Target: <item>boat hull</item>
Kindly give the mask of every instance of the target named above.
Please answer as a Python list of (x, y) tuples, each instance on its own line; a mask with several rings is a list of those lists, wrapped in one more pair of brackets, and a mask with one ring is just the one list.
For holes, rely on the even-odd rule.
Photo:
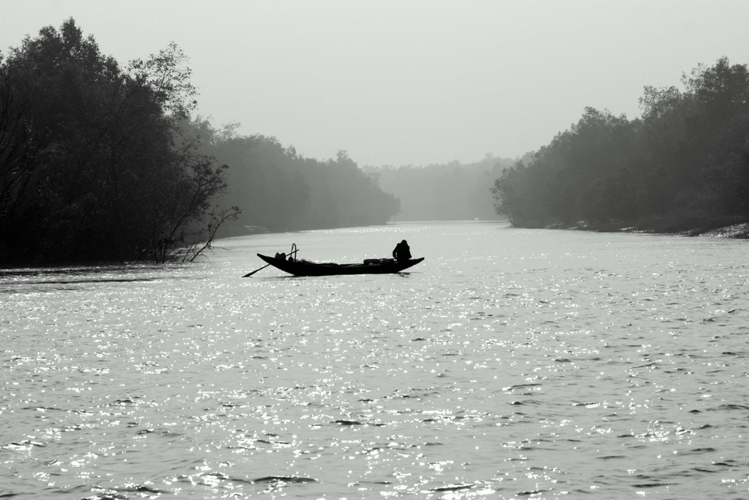
[(397, 273), (414, 266), (424, 260), (424, 258), (412, 259), (405, 261), (398, 261), (390, 260), (386, 262), (367, 264), (344, 264), (322, 263), (313, 263), (299, 260), (289, 261), (284, 259), (280, 259), (260, 254), (256, 254), (265, 262), (283, 271), (296, 276), (318, 276), (341, 275), (370, 274), (390, 274)]

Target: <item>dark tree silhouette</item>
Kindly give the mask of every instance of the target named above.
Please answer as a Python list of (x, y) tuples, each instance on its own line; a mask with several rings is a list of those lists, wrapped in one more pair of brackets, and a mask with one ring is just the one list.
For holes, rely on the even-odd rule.
[(640, 102), (642, 116), (633, 120), (588, 108), (577, 124), (556, 136), (551, 143), (535, 152), (526, 166), (515, 167), (496, 180), (493, 190), (496, 212), (506, 214), (516, 226), (580, 225), (615, 228), (630, 226), (657, 231), (685, 231), (695, 234), (718, 227), (749, 220), (749, 72), (746, 65), (731, 65), (727, 58), (721, 58), (712, 66), (699, 66), (682, 78), (684, 92), (672, 87), (661, 89), (646, 86)]
[[(197, 152), (197, 143), (182, 140), (179, 123), (187, 118), (195, 104), (183, 53), (174, 44), (145, 61), (136, 61), (125, 72), (113, 58), (102, 56), (92, 35), (86, 38), (71, 18), (58, 29), (44, 27), (36, 38), (28, 37), (0, 63), (0, 242), (0, 260), (34, 260), (39, 261), (163, 259), (174, 257), (176, 248), (192, 242), (186, 240), (188, 226), (212, 219), (210, 201), (225, 188), (224, 168), (216, 165), (213, 159)], [(223, 218), (233, 218), (235, 211), (228, 209)], [(194, 258), (194, 252), (181, 253), (182, 257)], [(204, 236), (211, 235), (206, 226)]]

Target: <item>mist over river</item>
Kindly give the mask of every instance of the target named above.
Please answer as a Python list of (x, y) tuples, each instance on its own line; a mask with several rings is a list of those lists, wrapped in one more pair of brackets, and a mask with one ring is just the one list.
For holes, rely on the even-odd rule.
[[(219, 240), (211, 257), (191, 265), (0, 270), (0, 497), (27, 498), (391, 498), (749, 498), (749, 344), (749, 272), (746, 241), (654, 235), (515, 229), (501, 223), (404, 223), (363, 228), (260, 235)], [(246, 279), (241, 276), (264, 265), (255, 253), (273, 254), (298, 244), (301, 259), (347, 262), (386, 256), (401, 239), (408, 239), (413, 255), (427, 260), (403, 274), (296, 278), (269, 267)]]

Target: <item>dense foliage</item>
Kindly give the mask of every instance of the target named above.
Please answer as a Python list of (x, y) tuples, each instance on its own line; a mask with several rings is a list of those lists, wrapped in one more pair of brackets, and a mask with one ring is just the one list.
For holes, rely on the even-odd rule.
[(113, 58), (102, 56), (93, 37), (84, 37), (72, 18), (58, 30), (46, 26), (35, 39), (28, 37), (4, 59), (0, 53), (0, 263), (24, 262), (105, 261), (190, 259), (206, 249), (217, 235), (244, 234), (260, 228), (271, 231), (381, 224), (398, 212), (399, 200), (381, 190), (375, 177), (364, 173), (343, 151), (333, 160), (321, 161), (302, 157), (291, 148), (283, 148), (275, 138), (236, 135), (234, 125), (216, 131), (207, 121), (190, 118), (196, 104), (184, 53), (174, 44), (145, 61), (135, 60), (123, 70)]
[(381, 190), (376, 177), (364, 173), (344, 151), (340, 151), (336, 158), (323, 161), (298, 155), (293, 147), (284, 147), (275, 138), (259, 135), (243, 136), (236, 133), (236, 124), (216, 130), (208, 121), (198, 120), (191, 124), (193, 133), (202, 139), (201, 151), (231, 166), (227, 174), (228, 190), (217, 199), (224, 206), (239, 205), (243, 210), (237, 221), (226, 225), (222, 230), (222, 235), (239, 235), (255, 230), (280, 231), (362, 226), (386, 223), (399, 209), (399, 199)]
[[(225, 188), (224, 166), (217, 166), (213, 158), (198, 153), (196, 144), (181, 137), (177, 123), (187, 117), (195, 104), (188, 70), (183, 67), (184, 56), (175, 44), (144, 61), (134, 61), (125, 72), (113, 58), (103, 56), (92, 36), (85, 39), (72, 18), (58, 30), (46, 26), (35, 39), (28, 37), (0, 63), (0, 262), (25, 260), (38, 261), (165, 259), (190, 238), (190, 227), (211, 233), (222, 219), (232, 216), (233, 210), (213, 212), (209, 201)], [(193, 238), (211, 238), (205, 232)]]
[(701, 231), (734, 223), (749, 221), (749, 72), (746, 65), (730, 65), (726, 58), (721, 58), (713, 67), (699, 66), (683, 78), (684, 89), (646, 87), (640, 102), (642, 116), (633, 120), (588, 108), (578, 122), (535, 153), (528, 162), (519, 162), (496, 179), (493, 190), (497, 212), (506, 215), (514, 225), (526, 227), (585, 225), (619, 227), (631, 226), (658, 231)]
[(463, 164), (456, 161), (445, 164), (434, 164), (426, 166), (374, 167), (366, 167), (365, 171), (377, 176), (383, 189), (397, 196), (401, 201), (401, 211), (394, 220), (408, 221), (429, 220), (450, 220), (497, 219), (493, 206), (491, 193), (487, 188), (500, 174), (504, 168), (513, 165), (511, 160), (486, 155), (484, 159), (475, 163)]

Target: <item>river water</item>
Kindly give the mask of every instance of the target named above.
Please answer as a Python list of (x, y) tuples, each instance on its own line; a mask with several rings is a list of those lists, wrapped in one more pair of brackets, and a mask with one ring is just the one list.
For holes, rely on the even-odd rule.
[[(423, 223), (220, 239), (212, 257), (192, 265), (33, 269), (0, 272), (0, 497), (29, 498), (433, 498), (749, 498), (749, 390), (749, 273), (746, 242), (727, 239), (516, 229), (500, 223)], [(263, 264), (254, 254), (286, 251), (296, 242), (304, 259), (349, 262), (384, 256), (404, 237), (425, 262), (399, 275), (295, 278), (269, 267), (248, 278), (240, 277)]]

